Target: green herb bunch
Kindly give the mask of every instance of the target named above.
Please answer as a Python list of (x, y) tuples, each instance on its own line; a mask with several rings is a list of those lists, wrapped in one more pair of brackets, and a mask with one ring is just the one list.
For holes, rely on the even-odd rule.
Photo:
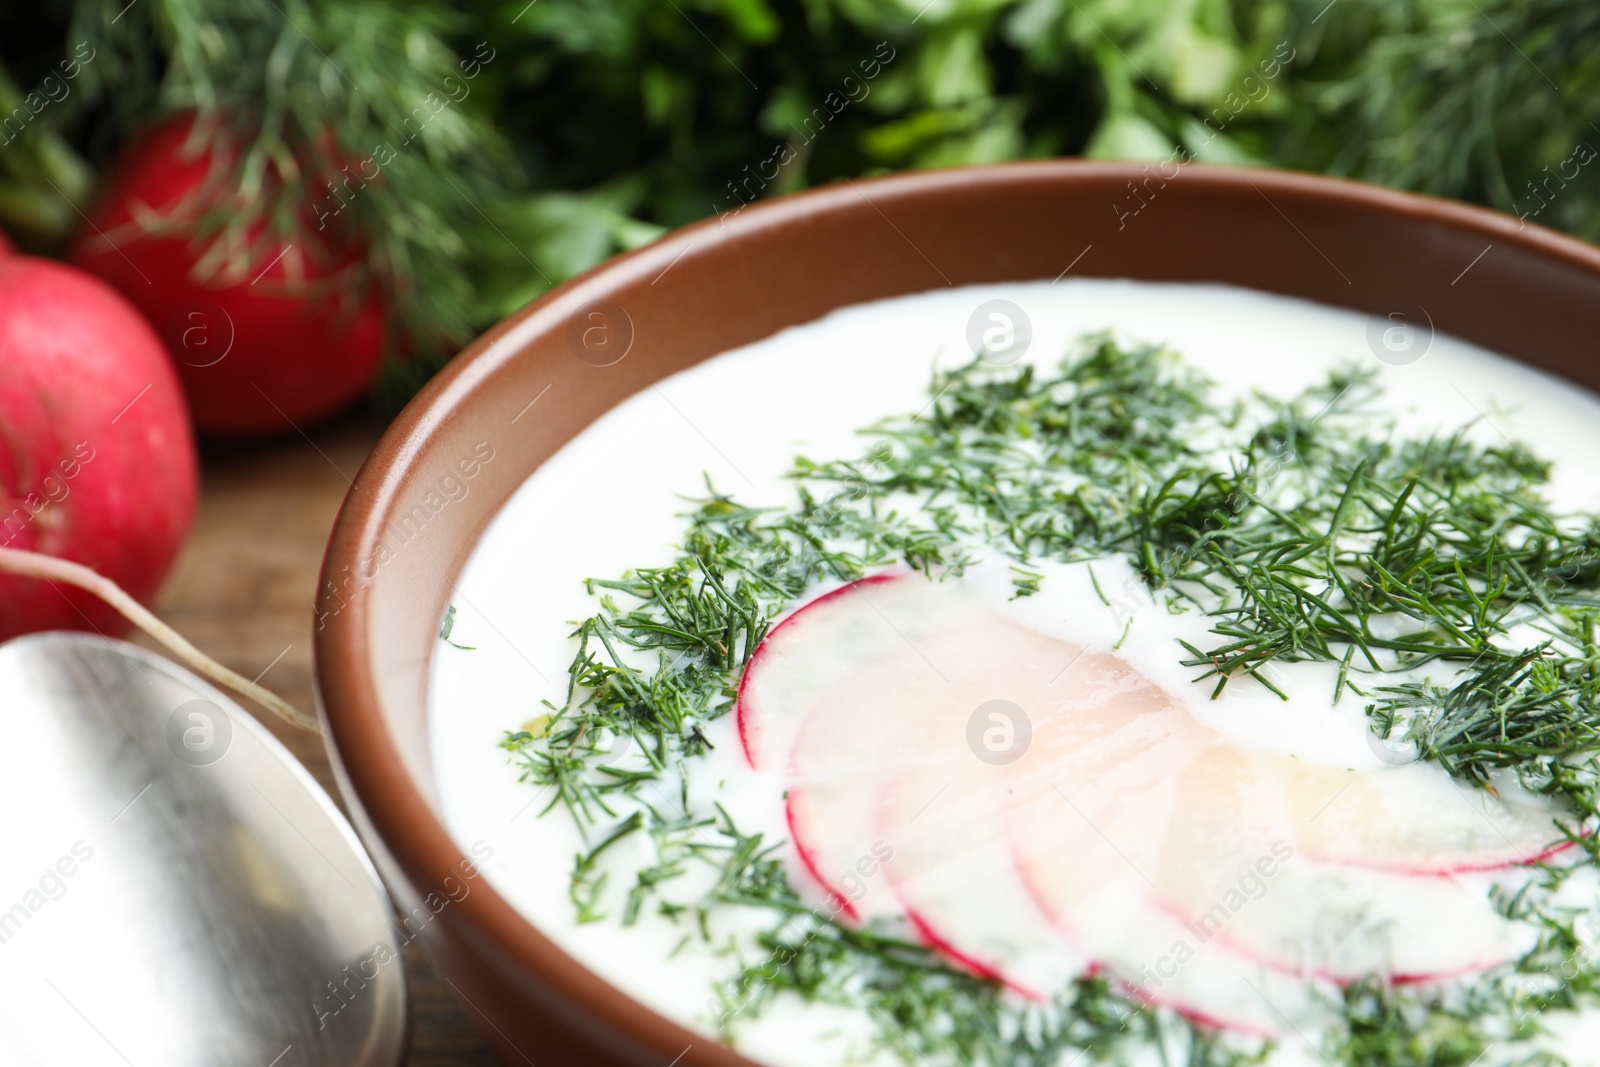
[(1600, 153), (1600, 12), (1593, 4), (1563, 0), (1490, 3), (1426, 0), (1356, 4), (1343, 0), (1304, 34), (1295, 105), (1272, 137), (1269, 157), (1289, 165), (1488, 204), (1531, 222), (1571, 232), (1592, 241), (1600, 238), (1600, 204), (1593, 164)]
[[(147, 1), (62, 0), (41, 14), (0, 13), (0, 53), (13, 69), (0, 103), (27, 112), (56, 56), (86, 42), (99, 50), (80, 92), (40, 112), (0, 155), (0, 221), (38, 243), (61, 237), (92, 188), (82, 154), (101, 164), (134, 129), (173, 109), (215, 108), (246, 147), (234, 185), (257, 195), (269, 170), (284, 181), (272, 194), (243, 199), (230, 224), (265, 218), (286, 227), (295, 190), (320, 200), (345, 166), (405, 137), (418, 109), (449, 101), (338, 220), (371, 247), (370, 270), (391, 293), (413, 357), (439, 356), (551, 285), (670, 227), (803, 187), (885, 170), (1079, 154), (1105, 158), (1261, 163), (1324, 171), (1479, 201), (1592, 238), (1600, 235), (1600, 202), (1589, 170), (1600, 143), (1600, 74), (1592, 60), (1600, 34), (1594, 6), (1571, 0), (1151, 0), (682, 0), (413, 0)], [(402, 393), (419, 375), (390, 380)]]
[(206, 237), (260, 259), (306, 230), (367, 247), (366, 273), (351, 284), (375, 280), (385, 293), (403, 349), (427, 356), (453, 350), (484, 324), (469, 275), (474, 251), (493, 232), (482, 212), (511, 174), (507, 145), (488, 115), (479, 78), (498, 56), (490, 45), (458, 53), (447, 39), (456, 22), (436, 6), (363, 1), (322, 5), (293, 0), (255, 5), (203, 0), (149, 0), (131, 7), (108, 1), (78, 4), (67, 37), (87, 42), (97, 55), (80, 76), (86, 103), (101, 109), (119, 138), (134, 135), (156, 115), (197, 110), (216, 122), (209, 135), (237, 154), (237, 163), (207, 194), (218, 208), (198, 224)]

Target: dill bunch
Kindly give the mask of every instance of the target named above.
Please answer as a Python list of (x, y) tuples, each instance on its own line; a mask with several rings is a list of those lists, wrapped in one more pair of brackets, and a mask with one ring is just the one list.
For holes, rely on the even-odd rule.
[[(40, 107), (41, 115), (21, 125), (15, 116), (30, 117), (29, 96), (36, 104), (52, 96), (25, 89), (0, 64), (0, 218), (29, 244), (45, 244), (78, 222), (74, 205), (85, 200), (93, 186), (93, 172), (55, 126), (55, 115)], [(49, 86), (59, 94), (64, 84), (59, 78)]]
[[(430, 95), (450, 101), (336, 220), (368, 244), (370, 272), (387, 290), (414, 373), (385, 379), (400, 399), (450, 350), (549, 287), (671, 227), (801, 188), (888, 170), (1059, 156), (1265, 164), (1332, 173), (1491, 205), (1534, 222), (1600, 240), (1600, 197), (1589, 177), (1600, 142), (1600, 11), (1581, 0), (991, 0), (539, 0), (275, 0), (266, 4), (221, 0), (59, 0), (40, 15), (0, 10), (0, 48), (15, 72), (10, 88), (0, 75), (0, 118), (13, 113), (49, 68), (40, 58), (85, 43), (99, 50), (71, 98), (40, 113), (0, 155), (0, 221), (42, 248), (74, 226), (92, 181), (79, 153), (99, 163), (136, 127), (176, 108), (216, 108), (246, 151), (232, 185), (242, 197), (226, 223), (289, 225), (296, 191), (316, 202), (349, 163), (398, 138)], [(460, 101), (443, 88), (465, 59), (481, 67)]]
[(1287, 164), (1485, 204), (1589, 240), (1600, 239), (1600, 208), (1592, 165), (1600, 149), (1600, 7), (1577, 0), (1342, 0), (1313, 25), (1310, 21), (1323, 0), (1306, 0), (1295, 8), (1304, 58), (1293, 88), (1298, 102), (1271, 136), (1270, 157)]
[[(478, 77), (494, 50), (458, 52), (449, 36), (459, 25), (438, 5), (351, 0), (321, 5), (299, 0), (244, 5), (223, 0), (148, 0), (132, 6), (105, 0), (84, 0), (75, 10), (67, 39), (84, 41), (97, 52), (80, 77), (86, 104), (101, 110), (120, 141), (160, 114), (193, 110), (207, 113), (238, 152), (238, 163), (213, 192), (225, 209), (200, 223), (207, 237), (239, 236), (263, 222), (262, 242), (275, 244), (310, 226), (353, 237), (368, 249), (367, 269), (385, 293), (404, 350), (423, 358), (423, 366), (469, 339), (485, 322), (471, 278), (474, 252), (496, 237), (483, 211), (507, 184), (512, 173), (504, 139), (489, 118)], [(378, 171), (378, 179), (361, 181), (361, 171)]]

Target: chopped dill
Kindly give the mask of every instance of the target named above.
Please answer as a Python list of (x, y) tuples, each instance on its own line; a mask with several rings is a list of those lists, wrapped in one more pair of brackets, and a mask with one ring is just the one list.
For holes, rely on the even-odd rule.
[[(1502, 774), (1555, 801), (1586, 865), (1600, 858), (1585, 821), (1596, 814), (1600, 715), (1600, 519), (1555, 513), (1543, 494), (1550, 468), (1515, 445), (1483, 446), (1468, 432), (1404, 437), (1373, 411), (1380, 392), (1372, 374), (1344, 367), (1298, 397), (1218, 402), (1209, 383), (1168, 349), (1084, 337), (1054, 370), (972, 364), (933, 376), (926, 409), (869, 427), (873, 444), (859, 459), (795, 459), (793, 507), (755, 510), (712, 488), (693, 504), (673, 563), (587, 583), (598, 610), (578, 624), (566, 700), (503, 741), (526, 782), (548, 789), (594, 844), (574, 860), (570, 894), (579, 922), (602, 921), (608, 856), (626, 839), (635, 850), (619, 923), (632, 924), (648, 909), (729, 958), (730, 979), (709, 993), (708, 1012), (726, 1035), (780, 994), (866, 1009), (880, 1024), (876, 1040), (908, 1062), (1040, 1066), (1121, 1062), (1153, 1048), (1170, 1067), (1237, 1067), (1262, 1060), (1270, 1045), (1215, 1031), (1134, 999), (1103, 974), (1081, 978), (1049, 1005), (1017, 1005), (994, 983), (951, 968), (936, 952), (871, 925), (859, 929), (807, 905), (791, 885), (775, 841), (743, 833), (725, 810), (699, 810), (687, 787), (697, 758), (711, 747), (701, 728), (731, 711), (741, 672), (777, 617), (818, 585), (851, 581), (873, 569), (900, 563), (932, 576), (961, 575), (979, 545), (1010, 557), (1015, 599), (1036, 594), (1045, 576), (1036, 563), (1124, 557), (1168, 608), (1203, 614), (1211, 637), (1180, 660), (1217, 694), (1246, 675), (1283, 697), (1263, 669), (1273, 662), (1312, 660), (1336, 664), (1335, 702), (1347, 692), (1362, 698), (1375, 736), (1398, 736), (1467, 785), (1493, 790)], [(1600, 1004), (1592, 915), (1563, 915), (1553, 902), (1563, 871), (1505, 906), (1542, 930), (1540, 944), (1520, 959), (1456, 984), (1450, 996), (1373, 979), (1346, 987), (1332, 1014), (1340, 1023), (1312, 1049), (1328, 1062), (1363, 1067), (1474, 1065), (1494, 1046), (1521, 1063), (1560, 1064), (1536, 1045), (1539, 1012)], [(742, 908), (768, 917), (755, 941), (732, 941), (712, 918)], [(1446, 687), (1382, 678), (1437, 662), (1454, 681)], [(1096, 596), (1114, 606), (1090, 568)]]

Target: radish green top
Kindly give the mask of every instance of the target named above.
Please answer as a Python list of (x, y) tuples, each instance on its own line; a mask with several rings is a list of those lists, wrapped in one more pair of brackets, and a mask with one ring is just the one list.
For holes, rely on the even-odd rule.
[[(1590, 1062), (1595, 933), (1595, 623), (1600, 607), (1600, 485), (1572, 461), (1600, 439), (1592, 398), (1442, 336), (1414, 368), (1379, 362), (1360, 316), (1218, 287), (1081, 282), (934, 293), (846, 311), (671, 378), (601, 420), (530, 480), (469, 564), (434, 671), (435, 750), (446, 814), (458, 836), (497, 842), (490, 880), (586, 963), (646, 1002), (774, 1064), (875, 1056), (884, 1063), (1277, 1062)], [(579, 471), (642, 487), (638, 411), (645, 402), (713, 449), (715, 463), (677, 456), (666, 512), (614, 530), (576, 491)], [(539, 601), (505, 599), (533, 588), (506, 561), (596, 523), (604, 546), (557, 565), (571, 626)], [(965, 314), (995, 296), (1018, 302), (1034, 322), (1026, 359), (965, 351)], [(853, 358), (871, 396), (811, 406), (783, 375), (831, 373)], [(564, 847), (564, 904), (518, 887)], [(480, 786), (489, 725), (512, 762), (498, 786)], [(789, 463), (773, 462), (789, 427), (813, 436)], [(745, 423), (704, 417), (713, 400), (749, 408)], [(471, 730), (451, 724), (487, 698)]]

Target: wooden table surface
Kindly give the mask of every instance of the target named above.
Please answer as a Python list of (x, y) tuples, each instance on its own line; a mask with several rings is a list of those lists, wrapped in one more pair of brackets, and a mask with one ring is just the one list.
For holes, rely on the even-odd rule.
[[(156, 611), (201, 649), (249, 678), (264, 672), (259, 680), (308, 714), (313, 708), (312, 599), (326, 539), (349, 484), (382, 429), (378, 421), (348, 416), (327, 427), (252, 445), (208, 445), (202, 449), (202, 496), (195, 527), (156, 604)], [(405, 950), (413, 1007), (410, 1067), (485, 1067), (496, 1063), (478, 1037), (466, 1013), (412, 945)], [(321, 738), (297, 731), (264, 716), (273, 730), (333, 797), (338, 798)]]

